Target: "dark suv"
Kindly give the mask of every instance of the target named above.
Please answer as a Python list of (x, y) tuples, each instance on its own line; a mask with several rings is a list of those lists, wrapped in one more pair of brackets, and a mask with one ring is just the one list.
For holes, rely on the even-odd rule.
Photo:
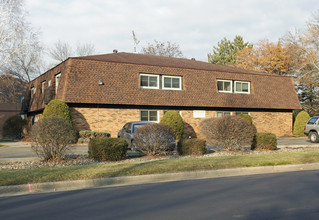
[(141, 122), (130, 122), (126, 123), (123, 127), (118, 133), (118, 137), (120, 137), (126, 139), (129, 145), (128, 147), (132, 150), (135, 150), (136, 148), (133, 143), (134, 141), (134, 134), (136, 131), (138, 129), (143, 126), (148, 124), (152, 124), (154, 122), (143, 122), (139, 121)]
[(310, 140), (310, 142), (314, 143), (318, 143), (319, 141), (318, 130), (319, 132), (319, 116), (313, 116), (315, 117), (311, 117), (306, 124), (306, 126), (304, 128), (304, 134), (308, 136)]

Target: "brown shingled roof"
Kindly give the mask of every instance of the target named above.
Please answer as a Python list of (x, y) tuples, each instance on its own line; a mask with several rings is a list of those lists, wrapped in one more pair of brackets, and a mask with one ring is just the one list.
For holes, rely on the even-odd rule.
[[(114, 53), (110, 54), (70, 58), (37, 79), (32, 83), (40, 86), (42, 81), (49, 77), (54, 80), (54, 74), (61, 73), (61, 81), (56, 98), (61, 99), (67, 103), (88, 104), (98, 103), (112, 105), (157, 106), (167, 106), (195, 108), (230, 108), (253, 109), (280, 109), (285, 110), (300, 109), (301, 107), (291, 78), (286, 76), (280, 76), (245, 70), (227, 66), (213, 64), (181, 58), (173, 58), (140, 54), (122, 53)], [(139, 74), (141, 73), (165, 75), (181, 76), (183, 85), (182, 91), (151, 89), (140, 89)], [(216, 79), (225, 79), (251, 82), (251, 94), (227, 94), (218, 92)], [(41, 99), (39, 101), (38, 107), (32, 107), (31, 111), (43, 108), (45, 105), (40, 105)], [(105, 84), (101, 86), (97, 85), (100, 79)]]
[(261, 74), (260, 72), (247, 70), (233, 67), (224, 65), (213, 64), (206, 62), (183, 58), (179, 58), (169, 57), (150, 55), (131, 53), (120, 52), (118, 53), (107, 54), (79, 57), (73, 57), (73, 59), (93, 60), (98, 61), (110, 62), (131, 64), (146, 65), (166, 67), (180, 68), (187, 69), (194, 69), (201, 70), (214, 71), (234, 73), (244, 73), (257, 74)]

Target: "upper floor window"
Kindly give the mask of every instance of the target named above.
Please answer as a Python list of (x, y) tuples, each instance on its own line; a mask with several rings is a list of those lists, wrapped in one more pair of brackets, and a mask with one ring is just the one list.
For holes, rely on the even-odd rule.
[(48, 83), (48, 87), (52, 86), (51, 85), (51, 80), (49, 80)]
[(37, 88), (33, 87), (31, 89), (31, 96), (35, 94), (36, 93), (36, 89)]
[(235, 81), (235, 93), (240, 93), (249, 94), (250, 92), (250, 82), (239, 81)]
[(61, 73), (60, 73), (56, 75), (55, 78), (55, 92), (57, 93), (60, 81)]
[(228, 93), (232, 93), (232, 81), (230, 80), (217, 80), (217, 85), (219, 93), (220, 92)]
[(163, 76), (162, 85), (163, 89), (164, 89), (181, 90), (182, 88), (181, 77), (175, 76)]
[(140, 84), (141, 88), (158, 89), (159, 89), (159, 75), (144, 74), (140, 74)]
[(42, 95), (44, 93), (45, 89), (46, 81), (44, 81), (43, 80), (41, 89)]

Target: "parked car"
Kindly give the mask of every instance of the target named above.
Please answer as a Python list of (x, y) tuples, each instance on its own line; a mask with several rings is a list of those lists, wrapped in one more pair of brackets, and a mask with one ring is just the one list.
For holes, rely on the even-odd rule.
[(319, 128), (319, 124), (318, 126), (319, 120), (319, 116), (313, 116), (315, 117), (311, 117), (306, 124), (306, 126), (304, 128), (304, 134), (308, 136), (310, 140), (310, 142), (314, 143), (318, 143), (319, 141), (319, 134), (318, 136)]
[(127, 146), (132, 150), (136, 150), (136, 148), (134, 145), (134, 133), (141, 127), (145, 125), (155, 123), (153, 122), (144, 122), (140, 121), (138, 122), (130, 122), (126, 123), (123, 127), (118, 133), (118, 137), (121, 138), (119, 137), (126, 139), (129, 145)]

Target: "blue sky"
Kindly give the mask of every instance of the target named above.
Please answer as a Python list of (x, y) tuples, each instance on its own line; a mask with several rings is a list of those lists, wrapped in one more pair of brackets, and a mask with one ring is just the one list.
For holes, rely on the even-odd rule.
[(210, 0), (78, 0), (25, 0), (26, 9), (29, 13), (28, 20), (34, 28), (41, 32), (41, 39), (45, 46), (49, 47), (59, 40), (67, 42), (74, 46), (78, 43), (90, 43), (94, 44), (99, 54), (111, 53), (114, 48), (121, 52), (132, 52), (134, 47), (132, 35), (133, 29), (140, 42), (137, 49), (139, 51), (149, 43), (153, 44), (154, 40), (169, 41), (179, 44), (185, 58), (194, 58), (198, 60), (207, 61), (207, 53), (211, 53), (213, 48), (224, 36), (231, 40), (237, 35), (243, 36), (244, 40), (253, 43), (265, 39), (276, 41), (288, 31), (304, 27), (313, 13), (318, 12), (319, 6), (318, 0)]

